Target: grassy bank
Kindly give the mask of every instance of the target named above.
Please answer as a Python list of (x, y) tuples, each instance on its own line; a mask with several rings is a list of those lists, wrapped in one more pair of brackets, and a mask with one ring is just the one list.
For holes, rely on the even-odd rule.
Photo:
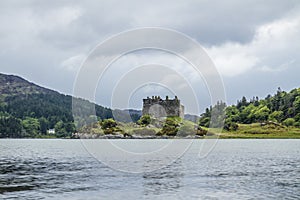
[(159, 123), (155, 121), (153, 124), (144, 125), (140, 125), (135, 123), (124, 123), (118, 122), (114, 124), (115, 125), (107, 130), (102, 128), (99, 122), (92, 125), (81, 130), (81, 133), (85, 134), (85, 138), (90, 138), (89, 136), (93, 135), (92, 138), (103, 137), (108, 134), (109, 135), (116, 135), (121, 138), (123, 134), (130, 137), (133, 136), (144, 138), (150, 137), (152, 138), (164, 136), (167, 138), (208, 138), (206, 139), (212, 138), (227, 139), (232, 138), (243, 139), (241, 138), (250, 139), (260, 139), (275, 138), (281, 139), (285, 138), (294, 139), (300, 139), (300, 128), (292, 127), (287, 127), (280, 124), (274, 123), (266, 123), (262, 126), (260, 123), (246, 124), (238, 124), (238, 129), (234, 131), (233, 130), (229, 131), (211, 128), (212, 129), (208, 129), (204, 127), (200, 127), (203, 131), (207, 132), (206, 136), (202, 137), (196, 129), (197, 124), (186, 120), (181, 120), (176, 123), (176, 118), (171, 118), (171, 123), (165, 124), (167, 123), (161, 122)]
[(281, 139), (285, 138), (296, 139), (300, 139), (300, 130), (299, 128), (291, 127), (282, 127), (269, 125), (265, 126), (261, 126), (258, 122), (253, 124), (239, 124), (239, 127), (237, 131), (223, 131), (223, 132), (219, 134), (219, 138), (225, 138), (223, 139), (230, 138), (251, 138), (256, 139), (260, 138), (264, 139), (268, 138), (273, 139), (271, 138), (277, 139), (275, 138)]

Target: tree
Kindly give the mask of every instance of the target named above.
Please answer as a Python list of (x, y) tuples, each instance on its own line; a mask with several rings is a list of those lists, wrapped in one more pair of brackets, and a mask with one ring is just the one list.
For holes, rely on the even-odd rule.
[(270, 110), (267, 106), (261, 105), (256, 109), (255, 108), (253, 115), (254, 121), (259, 122), (266, 121), (268, 118), (270, 111)]
[(299, 113), (294, 117), (295, 121), (300, 122), (300, 113)]
[(295, 101), (293, 103), (294, 110), (296, 113), (300, 113), (300, 96), (297, 96), (295, 99)]
[(0, 117), (0, 138), (18, 138), (22, 137), (22, 127), (21, 120), (11, 116), (4, 116)]
[(253, 112), (254, 111), (256, 107), (252, 104), (247, 105), (249, 106), (245, 106), (241, 107), (240, 118), (240, 122), (245, 124), (249, 124), (253, 122), (254, 121), (254, 117)]
[(248, 106), (249, 104), (245, 96), (243, 96), (241, 101), (238, 101), (237, 106), (238, 109), (242, 108), (244, 106)]
[(284, 116), (283, 117), (283, 112), (281, 111), (276, 111), (272, 112), (269, 116), (268, 120), (277, 122), (281, 122)]
[(288, 118), (282, 122), (284, 123), (283, 124), (286, 126), (293, 126), (295, 124), (295, 120), (292, 118)]
[(40, 132), (43, 134), (47, 134), (47, 130), (49, 129), (49, 122), (45, 117), (41, 117), (40, 119), (39, 117), (40, 128)]
[(25, 137), (34, 137), (38, 135), (40, 130), (40, 124), (38, 119), (29, 117), (27, 117), (22, 121), (22, 125), (25, 131), (26, 132)]
[(211, 114), (212, 107), (208, 108), (206, 108), (205, 112), (202, 114), (201, 115), (199, 121), (199, 126), (209, 127), (210, 122)]
[(59, 121), (59, 123), (58, 121), (54, 127), (55, 129), (55, 135), (58, 137), (64, 137), (68, 136), (68, 132), (66, 130), (64, 126), (64, 122), (63, 121)]
[(216, 105), (209, 107), (211, 108), (206, 108), (205, 113), (201, 114), (199, 121), (199, 126), (209, 127), (210, 126), (214, 128), (223, 127), (225, 116), (225, 111), (226, 105), (224, 102), (220, 101), (218, 101)]
[(66, 131), (69, 135), (75, 132), (76, 130), (75, 124), (72, 122), (66, 122), (65, 124), (64, 122), (64, 127)]
[[(291, 118), (295, 120), (297, 127), (300, 123), (300, 88), (287, 92), (283, 91), (279, 88), (274, 96), (269, 95), (264, 99), (259, 100), (258, 97), (254, 97), (248, 102), (245, 96), (239, 101), (238, 101), (236, 107), (235, 105), (226, 107), (225, 111), (226, 113), (226, 121), (225, 125), (232, 122), (239, 123), (248, 124), (256, 122), (261, 122), (269, 120), (272, 121), (281, 122), (281, 124), (284, 120), (286, 124), (292, 124)], [(218, 118), (217, 116), (221, 116), (220, 112), (215, 111), (221, 110), (222, 104), (219, 103), (219, 105), (212, 107), (206, 109), (204, 113), (200, 115), (199, 125), (207, 127), (210, 125), (211, 121), (221, 121), (221, 117)], [(214, 119), (211, 119), (211, 116), (214, 116)]]
[(218, 101), (216, 105), (212, 107), (211, 113), (210, 124), (210, 125), (212, 128), (216, 128), (223, 127), (225, 118), (225, 112), (226, 104), (224, 102), (220, 101), (220, 102)]
[(238, 122), (240, 118), (239, 115), (240, 113), (236, 106), (232, 105), (233, 106), (229, 106), (225, 109), (226, 115), (226, 119), (230, 119), (231, 122)]
[(75, 132), (76, 128), (74, 123), (72, 122), (68, 122), (58, 121), (60, 122), (56, 123), (55, 128), (55, 133), (57, 137), (69, 137)]
[(199, 119), (199, 126), (209, 127), (210, 123), (210, 117), (204, 117), (203, 119), (203, 117)]

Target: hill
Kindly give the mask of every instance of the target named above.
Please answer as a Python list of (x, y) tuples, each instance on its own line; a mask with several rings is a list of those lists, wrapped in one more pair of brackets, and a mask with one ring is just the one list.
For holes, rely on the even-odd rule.
[[(75, 127), (72, 112), (72, 96), (63, 94), (37, 85), (15, 75), (10, 75), (0, 74), (0, 137), (35, 137), (39, 134), (46, 134), (48, 129), (54, 129), (59, 130), (56, 134), (59, 136), (64, 137), (69, 135), (74, 131)], [(98, 105), (95, 105), (97, 117), (102, 119), (111, 118), (112, 116), (112, 110)]]
[(0, 94), (2, 97), (5, 96), (17, 95), (26, 94), (46, 94), (48, 93), (57, 94), (59, 93), (42, 87), (28, 81), (18, 76), (13, 75), (9, 75), (1, 74), (0, 72)]

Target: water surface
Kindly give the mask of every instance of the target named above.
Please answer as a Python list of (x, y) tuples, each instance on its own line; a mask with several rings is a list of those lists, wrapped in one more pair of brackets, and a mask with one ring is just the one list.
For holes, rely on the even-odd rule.
[[(158, 170), (139, 173), (123, 172), (112, 168), (94, 158), (86, 149), (80, 140), (61, 140), (51, 139), (43, 140), (35, 139), (31, 140), (3, 139), (0, 143), (0, 199), (83, 199), (87, 200), (98, 199), (300, 199), (300, 140), (265, 140), (261, 139), (257, 140), (219, 140), (214, 149), (204, 158), (199, 158), (199, 150), (204, 140), (194, 140), (190, 148), (180, 158)], [(110, 149), (99, 146), (114, 165), (128, 169), (136, 163), (142, 163), (145, 169), (155, 168), (170, 157), (167, 153), (157, 156), (151, 160), (141, 158), (132, 160), (120, 158), (122, 155), (111, 155), (107, 153)], [(140, 154), (168, 144), (170, 140), (118, 140), (119, 145), (123, 148), (127, 146), (131, 149), (138, 149)]]

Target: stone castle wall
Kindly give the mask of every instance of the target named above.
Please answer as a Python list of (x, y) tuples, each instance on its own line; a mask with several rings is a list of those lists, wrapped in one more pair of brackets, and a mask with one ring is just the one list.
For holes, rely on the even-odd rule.
[(183, 118), (184, 118), (184, 106), (180, 104), (180, 101), (176, 96), (175, 99), (169, 99), (167, 96), (165, 100), (162, 99), (158, 96), (154, 96), (151, 98), (147, 97), (146, 99), (143, 99), (143, 109), (142, 111), (143, 115), (148, 114), (153, 116), (157, 118), (161, 117), (172, 116), (177, 116)]

